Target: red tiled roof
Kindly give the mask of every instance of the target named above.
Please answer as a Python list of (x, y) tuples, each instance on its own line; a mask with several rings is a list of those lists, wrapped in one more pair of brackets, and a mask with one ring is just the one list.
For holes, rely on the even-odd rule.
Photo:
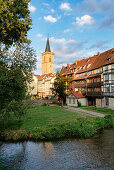
[(81, 92), (77, 92), (71, 91), (73, 92), (69, 92), (68, 95), (72, 94), (77, 98), (84, 98), (85, 97)]
[[(80, 60), (79, 59), (76, 66), (76, 63), (71, 64), (69, 68), (67, 67), (62, 68), (61, 72), (59, 72), (63, 75), (66, 75), (74, 73), (74, 72), (71, 72), (72, 69), (75, 68), (78, 70), (76, 72), (77, 73), (82, 73), (88, 71), (91, 67), (91, 66), (94, 62), (97, 57), (96, 54), (95, 56)], [(89, 66), (87, 69), (88, 64)], [(79, 68), (81, 69), (79, 70), (78, 71)]]
[(97, 55), (95, 55), (92, 57), (87, 58), (80, 60), (77, 61), (77, 65), (76, 63), (71, 64), (69, 67), (64, 67), (62, 68), (60, 73), (63, 75), (66, 75), (74, 73), (70, 71), (74, 68), (76, 68), (76, 74), (85, 72), (87, 71), (96, 69), (102, 67), (104, 65), (111, 64), (109, 63), (114, 63), (114, 48), (113, 48), (109, 50), (100, 54), (99, 52)]
[[(110, 50), (104, 52), (98, 55), (97, 56), (96, 60), (95, 61), (90, 69), (90, 70), (94, 70), (94, 69), (102, 67), (104, 65), (114, 62), (114, 54), (112, 54), (112, 51), (114, 51), (114, 49), (110, 49)], [(110, 59), (108, 62), (109, 57)]]
[(44, 78), (53, 77), (54, 77), (54, 74), (53, 73), (49, 73), (49, 74), (40, 75), (36, 75), (34, 74), (35, 77), (40, 81), (44, 79)]
[(37, 75), (33, 74), (38, 80), (40, 77), (40, 75)]

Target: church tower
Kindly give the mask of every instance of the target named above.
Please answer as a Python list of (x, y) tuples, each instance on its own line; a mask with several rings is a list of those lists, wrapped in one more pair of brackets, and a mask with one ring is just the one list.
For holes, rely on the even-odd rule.
[(52, 73), (54, 73), (54, 53), (52, 53), (50, 49), (49, 38), (47, 38), (47, 42), (45, 52), (42, 53), (42, 75)]

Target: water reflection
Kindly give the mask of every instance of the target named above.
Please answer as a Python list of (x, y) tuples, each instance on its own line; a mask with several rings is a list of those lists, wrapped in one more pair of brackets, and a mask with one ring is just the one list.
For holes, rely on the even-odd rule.
[(17, 170), (41, 170), (70, 169), (100, 169), (107, 170), (114, 169), (114, 146), (113, 148), (114, 139), (113, 132), (114, 134), (114, 129), (109, 129), (111, 130), (106, 130), (94, 136), (93, 138), (89, 139), (79, 139), (67, 140), (56, 142), (32, 142), (30, 141), (21, 143), (13, 144), (14, 143), (9, 144), (5, 143), (0, 146), (0, 169), (6, 169), (8, 168), (12, 170), (16, 169)]

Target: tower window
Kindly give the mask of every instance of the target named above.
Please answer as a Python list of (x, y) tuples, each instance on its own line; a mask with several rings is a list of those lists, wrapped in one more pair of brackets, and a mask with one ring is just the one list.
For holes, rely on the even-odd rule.
[(49, 58), (49, 62), (51, 62), (51, 58)]

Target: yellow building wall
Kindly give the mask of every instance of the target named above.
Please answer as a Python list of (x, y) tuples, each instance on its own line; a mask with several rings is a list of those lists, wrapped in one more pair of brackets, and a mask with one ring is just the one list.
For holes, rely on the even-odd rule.
[(54, 73), (54, 53), (50, 52), (45, 52), (43, 53), (42, 54), (42, 75), (52, 73)]

